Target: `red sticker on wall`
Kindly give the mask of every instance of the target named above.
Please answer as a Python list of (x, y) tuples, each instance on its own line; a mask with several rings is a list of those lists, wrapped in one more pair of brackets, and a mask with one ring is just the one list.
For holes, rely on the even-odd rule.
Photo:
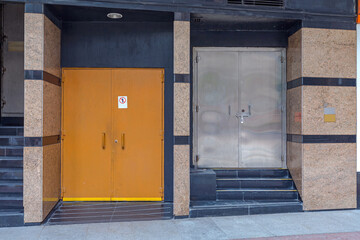
[(294, 118), (295, 122), (301, 122), (301, 112), (295, 112), (295, 117)]

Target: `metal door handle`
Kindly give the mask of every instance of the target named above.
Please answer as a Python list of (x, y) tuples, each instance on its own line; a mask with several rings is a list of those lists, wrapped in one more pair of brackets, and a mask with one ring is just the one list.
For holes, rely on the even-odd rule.
[(125, 133), (122, 133), (121, 138), (122, 149), (124, 150), (125, 148)]
[(231, 105), (229, 105), (228, 108), (228, 113), (230, 117), (231, 115)]
[(106, 133), (104, 132), (102, 136), (102, 148), (105, 149), (106, 147)]

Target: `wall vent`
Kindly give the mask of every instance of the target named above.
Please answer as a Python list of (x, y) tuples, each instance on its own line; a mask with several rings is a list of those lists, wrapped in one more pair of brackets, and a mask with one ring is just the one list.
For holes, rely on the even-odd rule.
[(263, 6), (280, 7), (284, 7), (284, 4), (285, 0), (228, 0), (228, 4), (232, 4), (248, 6)]

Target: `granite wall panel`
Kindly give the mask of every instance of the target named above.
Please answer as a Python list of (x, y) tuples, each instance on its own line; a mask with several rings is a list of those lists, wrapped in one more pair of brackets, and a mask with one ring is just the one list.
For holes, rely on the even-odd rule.
[(189, 74), (190, 72), (190, 22), (188, 21), (174, 21), (174, 74)]
[(303, 144), (303, 176), (302, 197), (304, 206), (304, 210), (346, 209), (349, 208), (356, 208), (357, 204), (356, 199), (356, 143), (343, 143), (341, 144)]
[(190, 134), (190, 84), (186, 83), (175, 83), (174, 86), (174, 135), (177, 136), (189, 136)]
[(174, 148), (174, 216), (185, 216), (189, 215), (190, 183), (190, 167), (189, 163), (190, 153), (190, 145), (175, 145)]
[(300, 30), (294, 34), (290, 36), (288, 40), (287, 57), (287, 81), (291, 81), (295, 79), (300, 78), (302, 75), (302, 31)]
[(340, 78), (356, 78), (356, 31), (352, 30), (324, 29), (316, 28), (304, 28), (300, 31), (302, 34), (302, 77), (317, 77)]
[(302, 132), (302, 96), (303, 90), (302, 92), (302, 87), (296, 87), (298, 88), (294, 88), (287, 91), (287, 96), (286, 100), (287, 112), (286, 111), (287, 117), (287, 133), (290, 134), (301, 134)]
[[(60, 198), (60, 165), (61, 161), (60, 144), (54, 144), (41, 147), (25, 147), (24, 152), (24, 219), (26, 223), (42, 222), (46, 216)], [(61, 128), (60, 124), (61, 114), (61, 87), (55, 84), (47, 82), (46, 79), (41, 79), (39, 74), (39, 79), (29, 80), (25, 80), (24, 134), (25, 137), (42, 137), (60, 135)], [(61, 77), (60, 72), (60, 60), (61, 30), (46, 17), (42, 14), (25, 13), (25, 70), (44, 71), (57, 77)]]
[[(302, 134), (307, 135), (356, 135), (356, 87), (345, 87), (323, 86), (303, 86), (303, 102), (302, 106), (303, 112), (302, 116), (303, 120)], [(335, 108), (336, 122), (324, 122), (324, 108)]]
[[(356, 143), (338, 143), (334, 144), (320, 143), (305, 143), (287, 142), (287, 165), (302, 198), (305, 210), (343, 209), (356, 207)], [(303, 135), (356, 135), (356, 87), (306, 85), (288, 89), (287, 94), (287, 133)], [(356, 32), (349, 30), (319, 29), (304, 28), (289, 37), (289, 47), (287, 53), (287, 77), (289, 81), (302, 77), (319, 78), (356, 78)], [(331, 108), (335, 113), (335, 122), (326, 122), (324, 117), (326, 108)]]
[(56, 144), (48, 145), (43, 147), (43, 180), (42, 178), (43, 184), (43, 218), (45, 218), (60, 199), (61, 189), (61, 148), (60, 144)]
[(49, 136), (60, 135), (61, 131), (61, 87), (44, 81), (43, 98), (43, 136)]
[(296, 187), (300, 195), (301, 197), (302, 195), (303, 173), (303, 144), (301, 143), (291, 142), (287, 142), (287, 166), (289, 170)]
[(44, 21), (45, 17), (43, 14), (25, 13), (24, 34), (24, 70), (44, 70), (44, 53), (43, 49), (44, 43)]
[(24, 175), (24, 192), (23, 190), (24, 219), (25, 223), (43, 222), (43, 211), (42, 207), (43, 195), (43, 147), (24, 147), (24, 163), (23, 167)]
[(43, 88), (44, 82), (41, 80), (25, 80), (24, 87), (24, 137), (39, 137), (43, 136), (43, 124), (44, 120), (43, 115)]

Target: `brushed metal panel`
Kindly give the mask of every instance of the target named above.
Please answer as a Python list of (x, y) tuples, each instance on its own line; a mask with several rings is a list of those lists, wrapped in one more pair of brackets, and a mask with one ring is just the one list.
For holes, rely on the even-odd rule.
[(238, 167), (238, 120), (234, 115), (238, 107), (238, 52), (207, 52), (198, 52), (199, 61), (197, 72), (197, 101), (199, 108), (197, 115), (197, 142), (199, 159), (198, 163), (198, 167), (206, 168), (229, 167)]
[[(248, 117), (245, 117), (243, 123), (239, 122), (240, 147), (239, 167), (242, 168), (267, 168), (274, 167), (278, 168), (282, 167), (282, 86), (281, 52), (266, 51), (262, 52), (240, 52), (239, 57), (239, 70), (240, 112), (247, 113)], [(248, 113), (250, 107), (252, 113)]]

